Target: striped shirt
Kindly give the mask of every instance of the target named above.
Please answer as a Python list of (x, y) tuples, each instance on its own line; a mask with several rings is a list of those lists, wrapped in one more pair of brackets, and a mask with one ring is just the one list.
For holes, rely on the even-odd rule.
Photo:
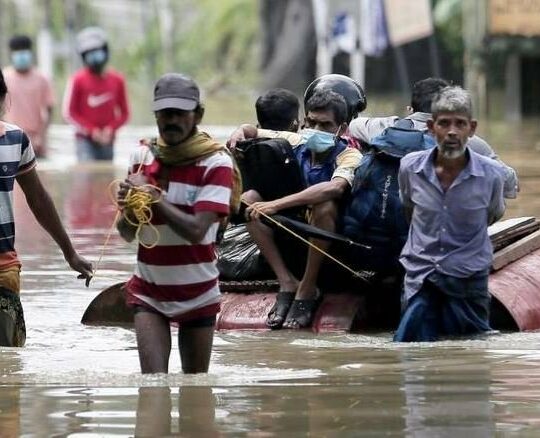
[[(158, 236), (158, 244), (153, 248), (146, 248), (139, 244), (135, 273), (127, 285), (128, 303), (138, 305), (149, 306), (171, 319), (180, 322), (201, 317), (212, 316), (219, 312), (220, 296), (215, 242), (219, 224), (219, 220), (212, 224), (201, 242), (195, 244), (178, 234), (157, 215), (153, 215), (151, 223), (157, 228), (159, 237), (149, 226), (143, 226), (139, 237), (143, 243), (152, 243)], [(233, 170), (231, 159), (226, 153), (218, 152), (193, 164), (169, 168), (167, 177), (169, 182), (165, 199), (185, 213), (214, 212), (223, 217), (229, 213)], [(139, 170), (153, 182), (157, 179), (162, 165), (157, 161), (147, 146), (142, 146), (131, 156), (130, 173), (134, 173)]]
[(18, 126), (5, 123), (0, 121), (0, 269), (4, 269), (12, 266), (20, 265), (14, 246), (15, 236), (14, 211), (13, 208), (13, 190), (16, 177), (29, 171), (35, 167), (36, 161), (34, 152), (28, 137)]

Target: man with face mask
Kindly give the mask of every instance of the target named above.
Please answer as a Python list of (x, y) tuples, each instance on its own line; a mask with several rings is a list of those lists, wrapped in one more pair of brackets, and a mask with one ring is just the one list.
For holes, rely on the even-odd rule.
[(76, 127), (76, 149), (78, 161), (99, 160), (113, 160), (113, 146), (117, 129), (126, 123), (129, 117), (129, 108), (124, 77), (112, 68), (105, 68), (109, 58), (109, 48), (104, 31), (96, 27), (90, 27), (81, 31), (77, 36), (77, 48), (83, 62), (84, 67), (76, 72), (68, 83), (64, 98), (64, 118)]
[[(243, 200), (250, 204), (246, 211), (250, 219), (247, 225), (249, 232), (275, 273), (280, 286), (275, 305), (268, 315), (267, 324), (271, 329), (288, 328), (298, 329), (310, 326), (316, 310), (320, 295), (317, 285), (317, 279), (324, 256), (310, 247), (303, 276), (300, 282), (286, 265), (276, 244), (272, 230), (260, 221), (260, 213), (271, 215), (293, 207), (307, 206), (311, 208), (310, 224), (327, 231), (335, 231), (336, 227), (339, 201), (349, 189), (354, 178), (354, 172), (360, 163), (361, 155), (358, 150), (350, 147), (339, 137), (347, 131), (348, 110), (344, 97), (332, 91), (324, 90), (314, 94), (308, 101), (306, 107), (305, 127), (300, 133), (296, 133), (258, 129), (251, 125), (244, 125), (233, 133), (229, 141), (229, 147), (234, 148), (237, 142), (246, 138), (265, 137), (273, 138), (277, 137), (286, 138), (293, 147), (304, 177), (306, 189), (278, 199), (265, 202), (257, 191), (251, 190), (243, 194)], [(330, 246), (329, 242), (315, 239), (313, 243), (323, 250), (327, 250)]]
[(34, 67), (34, 58), (32, 50), (32, 41), (27, 35), (19, 35), (11, 38), (9, 42), (11, 65), (4, 70), (4, 75), (9, 91), (4, 120), (10, 123), (16, 124), (24, 130), (30, 139), (37, 158), (46, 157), (46, 139), (47, 129), (50, 122), (55, 101), (52, 85), (49, 79)]
[(435, 341), (441, 336), (467, 335), (489, 331), (489, 307), (488, 276), (494, 252), (487, 231), (487, 226), (502, 217), (505, 207), (503, 192), (505, 173), (503, 165), (471, 150), (468, 141), (475, 131), (477, 123), (472, 117), (471, 100), (469, 94), (459, 87), (446, 87), (433, 100), (427, 126), (437, 143), (435, 148), (424, 151), (411, 153), (402, 158), (398, 178), (404, 211), (410, 222), (408, 239), (402, 251), (400, 260), (406, 271), (403, 300), (407, 304), (394, 340), (404, 342)]

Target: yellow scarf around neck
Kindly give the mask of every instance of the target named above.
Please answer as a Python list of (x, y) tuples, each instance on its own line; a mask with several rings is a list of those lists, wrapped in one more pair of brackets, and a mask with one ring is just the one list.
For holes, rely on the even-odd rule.
[(223, 145), (217, 142), (206, 133), (197, 130), (194, 135), (191, 136), (183, 142), (174, 146), (167, 145), (160, 137), (153, 139), (150, 143), (150, 147), (152, 152), (159, 161), (166, 165), (173, 166), (182, 166), (192, 164), (200, 160), (220, 151), (229, 155), (233, 164), (233, 182), (230, 201), (231, 212), (237, 212), (240, 206), (240, 200), (242, 192), (242, 181), (240, 171), (236, 162), (230, 151)]

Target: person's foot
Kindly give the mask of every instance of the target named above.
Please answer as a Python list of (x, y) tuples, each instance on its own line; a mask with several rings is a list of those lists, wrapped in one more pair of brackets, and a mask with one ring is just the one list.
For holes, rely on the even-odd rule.
[(276, 294), (276, 299), (274, 304), (267, 316), (266, 325), (273, 330), (281, 328), (288, 314), (290, 307), (294, 300), (296, 291), (281, 291)]
[(281, 327), (288, 329), (298, 329), (310, 327), (323, 295), (317, 290), (314, 291), (313, 298), (305, 299), (298, 299), (298, 296), (292, 303), (286, 318)]

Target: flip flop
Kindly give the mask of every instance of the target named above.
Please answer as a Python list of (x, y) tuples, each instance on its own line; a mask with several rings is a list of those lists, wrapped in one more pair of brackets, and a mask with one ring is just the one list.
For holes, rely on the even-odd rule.
[(310, 327), (318, 307), (322, 299), (322, 294), (319, 292), (316, 298), (310, 299), (294, 300), (291, 305), (285, 321), (283, 324), (283, 328), (294, 329), (300, 329)]
[(288, 314), (290, 306), (293, 303), (296, 292), (294, 291), (281, 291), (276, 294), (276, 300), (273, 306), (269, 312), (267, 316), (266, 324), (269, 328), (274, 329), (280, 329), (282, 326)]

